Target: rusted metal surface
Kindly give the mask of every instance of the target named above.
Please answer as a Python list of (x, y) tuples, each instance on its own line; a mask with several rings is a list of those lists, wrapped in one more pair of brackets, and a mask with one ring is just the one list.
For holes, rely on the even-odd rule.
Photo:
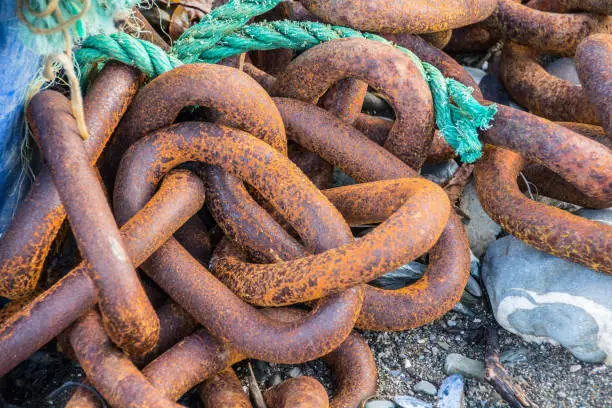
[[(364, 114), (360, 114), (354, 124), (355, 127), (367, 136), (373, 141), (379, 145), (383, 145), (393, 125), (393, 120), (381, 117), (372, 116)], [(427, 156), (426, 163), (439, 163), (447, 161), (455, 157), (456, 153), (446, 141), (439, 131), (436, 129)]]
[(296, 144), (291, 144), (289, 147), (289, 159), (296, 164), (304, 174), (306, 174), (316, 187), (320, 189), (329, 188), (333, 182), (333, 167), (326, 162), (316, 154), (305, 149)]
[(444, 49), (446, 52), (459, 53), (482, 52), (486, 51), (492, 47), (499, 39), (499, 35), (493, 34), (478, 24), (476, 24), (460, 28), (454, 29), (450, 40)]
[[(0, 377), (5, 374), (61, 332), (97, 302), (97, 292), (93, 280), (89, 277), (88, 264), (82, 263), (52, 287), (38, 296), (34, 300), (4, 323), (0, 329)], [(122, 238), (134, 265), (138, 265), (146, 259), (188, 219), (200, 209), (204, 201), (204, 187), (200, 179), (191, 173), (183, 171), (177, 171), (168, 175), (151, 201), (122, 228)]]
[[(351, 244), (319, 254), (277, 264), (260, 265), (247, 262), (237, 249), (228, 244), (222, 244), (216, 249), (211, 262), (211, 268), (217, 277), (241, 297), (256, 305), (267, 306), (287, 305), (315, 299), (373, 279), (415, 259), (429, 250), (438, 239), (448, 219), (450, 207), (445, 193), (433, 183), (423, 179), (404, 179), (399, 182), (407, 193), (403, 205), (385, 222), (361, 239)], [(348, 189), (358, 189), (363, 195), (367, 191), (379, 192), (389, 188), (399, 188), (391, 183), (379, 182), (344, 187)], [(368, 195), (369, 200), (376, 199), (376, 205), (385, 208), (389, 203), (379, 195)], [(414, 231), (408, 238), (405, 231)]]
[(574, 54), (579, 43), (589, 35), (597, 33), (610, 33), (612, 29), (612, 18), (606, 15), (581, 13), (571, 14), (562, 14), (536, 10), (523, 5), (513, 0), (499, 0), (496, 10), (485, 20), (481, 23), (483, 27), (503, 37), (518, 43), (529, 46), (537, 50), (551, 52), (561, 55), (570, 56)]
[(153, 308), (149, 302), (129, 258), (103, 189), (90, 163), (76, 127), (69, 101), (61, 94), (54, 91), (44, 91), (37, 94), (29, 105), (28, 114), (33, 133), (49, 168), (54, 183), (65, 208), (82, 256), (90, 266), (89, 271), (99, 293), (98, 303), (105, 327), (113, 341), (130, 354), (143, 354), (152, 348), (157, 341), (159, 329), (159, 322)]
[(555, 121), (581, 122), (591, 124), (599, 124), (600, 122), (586, 96), (582, 87), (556, 77), (548, 73), (538, 62), (539, 52), (507, 40), (504, 46), (500, 66), (500, 77), (507, 90), (518, 103), (536, 115)]
[(71, 330), (70, 341), (80, 364), (86, 373), (88, 379), (112, 406), (119, 407), (127, 407), (178, 408), (182, 406), (175, 403), (167, 398), (152, 385), (133, 364), (128, 357), (113, 345), (106, 334), (99, 315), (91, 310), (81, 318)]
[[(417, 173), (386, 150), (368, 139), (355, 129), (340, 121), (331, 114), (315, 106), (298, 101), (281, 98), (274, 98), (285, 122), (289, 137), (309, 149), (313, 149), (325, 159), (357, 180), (370, 181), (419, 177)], [(431, 282), (444, 281), (439, 290), (424, 285), (415, 291), (406, 290), (405, 296), (394, 296), (392, 291), (377, 292), (376, 302), (370, 303), (372, 311), (362, 307), (361, 327), (376, 329), (391, 329), (400, 330), (428, 322), (448, 311), (459, 298), (468, 278), (470, 258), (466, 235), (457, 216), (452, 215), (440, 239), (444, 245), (436, 244), (436, 253), (443, 254), (432, 265), (435, 277)], [(373, 216), (381, 211), (389, 211), (379, 216), (378, 221), (383, 221), (401, 206), (377, 206), (378, 198), (359, 201), (360, 205), (366, 205), (364, 212)], [(327, 193), (335, 190), (327, 190), (325, 193), (342, 213), (347, 221), (351, 222), (351, 200), (336, 200), (334, 195)], [(421, 310), (400, 307), (402, 304), (411, 305), (410, 297), (416, 298), (415, 302), (430, 302), (432, 306)], [(329, 129), (334, 129), (334, 133), (316, 131), (320, 126), (311, 126), (316, 120)], [(420, 289), (425, 295), (435, 290), (437, 297), (420, 297)], [(453, 251), (445, 252), (445, 243), (453, 243)], [(366, 298), (371, 291), (371, 287), (366, 287)], [(397, 313), (388, 312), (397, 309)]]
[[(125, 220), (147, 201), (164, 172), (185, 161), (198, 161), (218, 166), (249, 183), (294, 226), (311, 251), (317, 253), (352, 241), (350, 230), (337, 211), (297, 168), (284, 156), (263, 142), (244, 132), (207, 123), (186, 122), (152, 133), (132, 147), (124, 157), (119, 171), (115, 193), (115, 209), (119, 221)], [(306, 361), (325, 354), (340, 344), (349, 333), (358, 314), (364, 288), (356, 287), (326, 298), (310, 316), (298, 324), (285, 325), (276, 323), (242, 301), (198, 263), (172, 238), (142, 266), (146, 273), (176, 301), (216, 336), (224, 340), (230, 340), (235, 347), (258, 359), (286, 363)], [(302, 201), (310, 203), (307, 207), (297, 205)]]
[(609, 15), (612, 14), (612, 3), (608, 0), (532, 0), (527, 3), (528, 7), (539, 10), (560, 13), (565, 13), (575, 11), (582, 11), (605, 15)]
[(307, 9), (325, 22), (336, 25), (348, 26), (359, 30), (380, 33), (394, 33), (398, 32), (421, 33), (429, 33), (442, 31), (478, 22), (488, 17), (496, 8), (496, 0), (450, 0), (443, 2), (438, 2), (430, 0), (392, 0), (381, 2), (375, 2), (364, 0), (329, 1), (323, 0), (302, 0), (301, 2)]
[(422, 34), (419, 36), (433, 46), (439, 49), (443, 49), (449, 42), (452, 36), (453, 31), (450, 29), (448, 30), (431, 33)]
[(248, 397), (244, 392), (240, 382), (232, 368), (226, 368), (218, 373), (214, 374), (198, 387), (198, 392), (205, 408), (215, 408), (219, 407), (236, 408), (253, 408)]
[(385, 37), (393, 42), (410, 50), (418, 56), (422, 61), (430, 63), (439, 69), (445, 77), (454, 79), (473, 89), (473, 95), (479, 99), (483, 97), (478, 86), (469, 73), (454, 59), (443, 51), (432, 46), (422, 39), (417, 36), (408, 34), (398, 34), (396, 35), (386, 35)]
[(519, 239), (540, 250), (567, 260), (580, 263), (590, 268), (603, 272), (612, 273), (612, 226), (583, 218), (544, 204), (530, 200), (521, 193), (517, 185), (516, 180), (525, 162), (520, 155), (508, 150), (489, 146), (483, 159), (476, 164), (475, 177), (478, 196), (486, 212), (507, 231)]
[[(14, 219), (0, 241), (0, 295), (13, 299), (23, 297), (34, 290), (38, 282), (44, 264), (45, 258), (66, 214), (48, 168), (44, 166), (33, 184), (28, 194), (19, 207)], [(90, 138), (81, 142), (92, 164), (95, 163), (111, 134), (136, 93), (138, 85), (138, 74), (135, 69), (118, 63), (109, 63), (98, 76), (84, 99), (84, 113)]]
[(356, 408), (360, 407), (362, 402), (376, 393), (377, 389), (377, 374), (376, 365), (370, 348), (360, 335), (354, 332), (333, 352), (322, 358), (332, 371), (335, 385), (335, 391), (332, 399), (330, 403), (330, 408)]
[(272, 89), (272, 94), (296, 99), (315, 104), (326, 90), (339, 81), (348, 77), (360, 79), (387, 96), (396, 114), (396, 121), (385, 143), (385, 147), (415, 169), (419, 169), (425, 160), (428, 147), (433, 136), (433, 104), (428, 86), (417, 69), (407, 56), (389, 45), (363, 39), (345, 39), (332, 41), (317, 46), (298, 56), (278, 78)]
[(264, 392), (264, 399), (266, 404), (271, 407), (286, 408), (328, 408), (329, 404), (327, 394), (322, 384), (314, 378), (305, 376), (299, 376), (301, 377), (291, 378), (276, 386), (269, 389)]
[(171, 125), (184, 107), (197, 105), (210, 108), (223, 115), (223, 120), (255, 135), (286, 154), (286, 142), (280, 117), (274, 108), (267, 93), (246, 74), (235, 69), (218, 65), (200, 64), (190, 64), (179, 67), (161, 75), (141, 89), (118, 127), (112, 142), (105, 154), (101, 171), (108, 186), (113, 186), (117, 166), (121, 157), (128, 147), (150, 132)]
[[(242, 387), (238, 388), (233, 374), (230, 370), (231, 365), (249, 357), (239, 353), (228, 343), (224, 344), (202, 329), (186, 337), (142, 370), (142, 374), (159, 392), (172, 401), (177, 400), (186, 392), (203, 381), (205, 382), (197, 388), (206, 406), (234, 406), (223, 404), (234, 402), (241, 408), (244, 400), (238, 392), (242, 393)], [(323, 359), (329, 365), (336, 385), (336, 391), (329, 406), (336, 408), (358, 408), (362, 401), (376, 392), (377, 378), (375, 362), (367, 344), (357, 333), (353, 333), (335, 350)], [(263, 314), (278, 322), (287, 323), (296, 322), (307, 316), (308, 312), (304, 310), (283, 308), (261, 310)], [(77, 391), (67, 407), (91, 408), (100, 407), (99, 402), (87, 397), (87, 392)], [(298, 392), (293, 384), (282, 388), (287, 398)], [(120, 376), (116, 370), (107, 371), (110, 377), (116, 378)], [(326, 393), (325, 398), (316, 398), (325, 407), (328, 403)], [(144, 390), (149, 385), (145, 383)]]
[(594, 109), (597, 116), (600, 120), (609, 138), (612, 139), (612, 35), (606, 34), (598, 34), (589, 37), (579, 45), (576, 55), (576, 64), (579, 77), (590, 104)]
[(583, 193), (592, 198), (612, 205), (612, 152), (606, 147), (599, 143), (554, 123), (531, 114), (498, 104), (498, 112), (491, 128), (480, 133), (485, 142), (512, 150), (519, 153), (527, 160), (541, 164), (545, 166), (571, 183)]
[[(535, 193), (588, 208), (609, 208), (609, 202), (595, 199), (583, 193), (578, 189), (558, 175), (544, 166), (536, 163), (527, 163), (521, 172), (529, 182), (535, 184)], [(596, 141), (612, 150), (612, 139), (607, 138), (603, 128), (597, 126), (579, 123), (565, 122), (558, 122), (556, 123), (571, 130)], [(519, 185), (524, 192), (528, 190), (524, 183), (519, 181)]]

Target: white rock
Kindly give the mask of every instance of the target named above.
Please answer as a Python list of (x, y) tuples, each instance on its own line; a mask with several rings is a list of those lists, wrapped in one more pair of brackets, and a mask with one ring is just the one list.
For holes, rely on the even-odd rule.
[(465, 227), (471, 249), (476, 257), (482, 256), (489, 244), (493, 242), (501, 231), (501, 227), (488, 216), (482, 207), (477, 195), (473, 179), (464, 188), (460, 201), (460, 208), (471, 218)]

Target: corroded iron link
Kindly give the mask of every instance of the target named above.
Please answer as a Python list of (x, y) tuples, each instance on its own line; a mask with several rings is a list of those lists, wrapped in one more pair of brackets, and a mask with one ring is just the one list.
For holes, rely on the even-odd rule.
[[(123, 158), (118, 174), (115, 201), (116, 214), (120, 222), (127, 219), (149, 199), (159, 179), (164, 173), (182, 162), (197, 161), (218, 166), (249, 183), (296, 229), (310, 250), (316, 253), (352, 242), (350, 230), (340, 214), (310, 182), (303, 173), (283, 155), (256, 138), (242, 131), (207, 123), (186, 122), (152, 133), (133, 146)], [(346, 338), (358, 315), (362, 300), (363, 288), (355, 287), (327, 298), (302, 322), (287, 325), (275, 323), (241, 300), (194, 259), (172, 238), (143, 265), (145, 272), (176, 301), (217, 337), (229, 341), (240, 350), (256, 358), (276, 362), (301, 362), (318, 357), (332, 350)], [(309, 206), (301, 206), (301, 202), (308, 202)]]
[(68, 99), (54, 91), (44, 91), (37, 94), (29, 105), (28, 114), (35, 138), (49, 167), (52, 178), (66, 211), (81, 254), (89, 266), (89, 273), (99, 293), (98, 303), (105, 327), (113, 341), (130, 354), (139, 355), (148, 352), (158, 340), (159, 322), (144, 291), (126, 250), (103, 189), (90, 162), (78, 132)]
[(381, 33), (432, 33), (459, 27), (478, 22), (485, 19), (495, 10), (496, 0), (449, 0), (442, 2), (430, 0), (391, 0), (387, 1), (351, 0), (338, 1), (316, 0), (301, 0), (302, 4), (312, 13), (326, 22), (335, 25), (349, 26), (358, 30)]
[(610, 139), (612, 139), (612, 35), (606, 34), (597, 34), (589, 37), (579, 45), (576, 55), (577, 71), (588, 100), (595, 112)]
[(538, 62), (539, 53), (527, 47), (508, 41), (503, 48), (500, 66), (500, 76), (507, 90), (518, 103), (533, 113), (551, 120), (577, 122), (592, 124), (599, 124), (600, 122), (588, 101), (584, 89), (579, 85), (572, 84), (568, 81), (558, 78), (548, 73)]
[(415, 169), (419, 169), (425, 161), (429, 145), (433, 137), (434, 125), (432, 94), (419, 71), (409, 57), (389, 45), (363, 39), (345, 39), (332, 41), (316, 46), (297, 57), (278, 78), (272, 89), (272, 95), (288, 97), (311, 103), (315, 103), (326, 90), (339, 81), (348, 77), (360, 79), (387, 96), (396, 114), (396, 120), (385, 143), (385, 147)]
[(477, 163), (475, 171), (476, 186), (479, 198), (486, 212), (506, 230), (519, 239), (540, 250), (570, 261), (580, 263), (590, 268), (612, 274), (612, 227), (574, 215), (560, 209), (530, 200), (520, 192), (516, 181), (525, 161), (520, 155), (508, 150), (490, 146), (483, 159)]
[[(0, 240), (0, 296), (16, 299), (31, 293), (35, 288), (39, 280), (46, 256), (66, 216), (65, 210), (48, 168), (44, 167), (38, 175), (26, 197), (19, 207), (11, 224)], [(87, 140), (81, 142), (92, 164), (96, 162), (102, 150), (136, 93), (138, 85), (138, 74), (135, 69), (118, 63), (109, 63), (99, 75), (84, 99), (84, 112), (89, 136)]]
[[(89, 266), (83, 262), (49, 289), (38, 296), (24, 308), (5, 321), (0, 329), (0, 376), (2, 376), (43, 346), (86, 312), (97, 302), (97, 291), (93, 281), (89, 276)], [(121, 229), (123, 241), (134, 266), (138, 266), (146, 259), (192, 216), (200, 209), (204, 201), (204, 185), (198, 177), (189, 172), (175, 170), (165, 178), (158, 191), (148, 204), (125, 225)]]
[(520, 44), (527, 45), (536, 50), (551, 52), (561, 55), (570, 56), (574, 55), (578, 44), (590, 34), (601, 33), (610, 33), (612, 29), (612, 17), (606, 15), (581, 13), (571, 14), (552, 13), (533, 9), (514, 0), (499, 0), (496, 10), (485, 20), (481, 24), (490, 31)]

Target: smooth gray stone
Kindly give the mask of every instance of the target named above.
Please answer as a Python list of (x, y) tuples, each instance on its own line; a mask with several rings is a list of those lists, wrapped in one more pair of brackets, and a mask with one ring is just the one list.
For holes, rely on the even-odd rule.
[(390, 401), (380, 400), (370, 400), (365, 404), (365, 408), (396, 408), (397, 406), (396, 404)]
[(445, 362), (445, 372), (448, 374), (460, 374), (464, 376), (473, 378), (483, 381), (485, 374), (485, 367), (483, 362), (471, 359), (460, 354), (452, 353), (447, 356)]
[(393, 401), (402, 408), (433, 408), (433, 405), (431, 404), (410, 396), (394, 396)]
[(470, 276), (465, 289), (468, 292), (472, 295), (476, 297), (482, 297), (482, 290), (479, 283), (478, 282), (474, 277)]
[(493, 242), (501, 231), (501, 227), (490, 218), (483, 209), (476, 192), (474, 181), (472, 180), (465, 186), (460, 199), (460, 209), (467, 214), (470, 219), (465, 227), (471, 249), (476, 257), (482, 256), (485, 252), (489, 244)]
[(464, 408), (464, 382), (463, 377), (459, 374), (454, 374), (444, 379), (444, 380), (441, 384), (437, 394), (437, 401), (436, 408)]
[(509, 363), (509, 364), (527, 361), (527, 357), (529, 350), (525, 348), (519, 348), (517, 349), (508, 350), (500, 354), (500, 359), (502, 363)]
[(486, 72), (478, 68), (463, 65), (462, 68), (463, 68), (467, 71), (478, 85), (487, 74)]
[(459, 167), (455, 160), (452, 159), (442, 163), (428, 164), (423, 165), (421, 169), (421, 175), (422, 175), (429, 180), (437, 184), (442, 184), (451, 179)]
[(422, 264), (418, 262), (410, 262), (410, 263), (402, 266), (397, 269), (382, 276), (368, 283), (380, 288), (390, 290), (401, 288), (413, 283), (422, 277), (427, 269), (427, 265)]
[[(469, 317), (475, 317), (476, 315), (468, 306), (461, 302), (458, 302), (453, 308), (452, 310), (454, 311), (462, 314)], [(464, 294), (465, 296), (465, 291)]]
[(493, 102), (508, 106), (510, 103), (510, 96), (501, 82), (497, 76), (491, 74), (487, 74), (480, 82), (478, 85), (485, 99), (489, 100)]
[[(547, 342), (564, 346), (577, 358), (587, 362), (612, 364), (612, 276), (552, 256), (537, 250), (511, 236), (506, 236), (490, 245), (483, 260), (482, 272), (483, 282), (487, 290), (495, 318), (501, 326), (529, 341), (540, 343)], [(612, 209), (599, 210), (580, 210), (577, 214), (612, 225)]]
[(421, 381), (416, 384), (413, 388), (415, 392), (421, 393), (432, 396), (435, 396), (437, 392), (437, 389), (435, 385), (427, 381)]
[(558, 78), (563, 79), (576, 85), (581, 85), (577, 72), (576, 67), (573, 58), (561, 58), (556, 60), (545, 67), (546, 71), (550, 74)]

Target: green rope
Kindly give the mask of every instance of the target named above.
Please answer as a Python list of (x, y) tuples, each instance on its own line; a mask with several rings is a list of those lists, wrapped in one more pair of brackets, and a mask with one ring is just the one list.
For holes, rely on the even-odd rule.
[[(187, 30), (177, 41), (168, 54), (155, 45), (122, 33), (93, 36), (86, 39), (75, 55), (85, 77), (93, 65), (113, 59), (137, 67), (151, 79), (181, 64), (194, 62), (215, 63), (225, 58), (254, 50), (270, 50), (282, 48), (302, 51), (327, 41), (344, 38), (364, 38), (393, 45), (388, 40), (373, 34), (360, 32), (346, 27), (332, 26), (315, 22), (276, 21), (245, 25), (248, 20), (271, 9), (283, 0), (234, 0), (212, 11), (205, 20)], [(394, 45), (400, 51), (407, 55), (415, 64), (429, 85), (435, 109), (436, 124), (446, 140), (464, 162), (472, 163), (482, 155), (482, 145), (479, 140), (477, 130), (488, 128), (497, 111), (495, 105), (482, 106), (472, 95), (473, 89), (454, 80), (445, 78), (435, 66), (421, 61), (415, 54), (403, 47)]]

